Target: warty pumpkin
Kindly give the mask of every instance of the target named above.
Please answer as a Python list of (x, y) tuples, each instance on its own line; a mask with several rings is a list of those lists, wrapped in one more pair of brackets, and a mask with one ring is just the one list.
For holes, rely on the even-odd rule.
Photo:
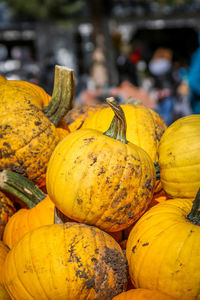
[(10, 200), (5, 194), (0, 191), (0, 240), (2, 240), (4, 230), (5, 226), (7, 223), (9, 219), (15, 212), (16, 211), (14, 206), (12, 202)]
[(76, 221), (96, 226), (108, 232), (119, 231), (127, 227), (142, 215), (147, 208), (153, 196), (155, 181), (155, 170), (153, 162), (147, 153), (141, 148), (131, 143), (126, 141), (126, 122), (122, 109), (113, 98), (106, 99), (113, 109), (115, 115), (108, 130), (104, 134), (99, 131), (91, 129), (81, 129), (69, 134), (58, 144), (52, 155), (47, 168), (47, 191), (51, 199), (63, 214)]
[(124, 291), (127, 281), (127, 269), (126, 260), (122, 250), (116, 241), (108, 234), (95, 227), (77, 223), (69, 222), (65, 224), (57, 224), (44, 226), (26, 234), (10, 251), (6, 259), (4, 267), (3, 281), (6, 288), (9, 293), (14, 299), (27, 300), (31, 299), (50, 300), (78, 300), (93, 299), (110, 300), (116, 295)]
[(55, 73), (54, 90), (51, 102), (42, 110), (33, 104), (26, 93), (23, 94), (23, 88), (21, 88), (20, 92), (16, 94), (16, 88), (8, 87), (2, 83), (0, 85), (0, 133), (1, 137), (0, 142), (0, 168), (3, 168), (14, 171), (24, 175), (38, 183), (45, 177), (46, 169), (49, 159), (54, 149), (60, 140), (60, 138), (69, 133), (69, 132), (63, 129), (55, 127), (63, 117), (68, 109), (73, 98), (74, 92), (74, 72), (71, 70), (64, 67), (56, 66)]
[(16, 196), (27, 205), (27, 208), (21, 208), (10, 218), (5, 227), (3, 238), (4, 243), (11, 249), (27, 232), (34, 230), (34, 229), (45, 225), (54, 223), (54, 209), (55, 207), (49, 196), (45, 194), (39, 189), (29, 180), (27, 178), (8, 170), (4, 170), (0, 172), (0, 189), (11, 194)]
[(178, 300), (195, 300), (200, 298), (200, 262), (199, 258), (200, 238), (200, 219), (199, 214), (200, 194), (199, 190), (193, 204), (191, 199), (174, 199), (165, 201), (153, 207), (143, 215), (133, 228), (129, 236), (127, 244), (126, 253), (129, 266), (129, 272), (133, 283), (136, 288), (154, 289), (167, 294)]
[(9, 248), (2, 242), (4, 241), (0, 241), (0, 283), (2, 283), (2, 278), (4, 263), (7, 255), (9, 251)]
[(113, 300), (175, 300), (175, 299), (167, 295), (155, 290), (141, 289), (131, 289), (131, 290), (124, 292), (114, 297)]
[(167, 128), (161, 139), (158, 151), (159, 155), (158, 163), (160, 171), (160, 178), (163, 188), (170, 198), (182, 197), (185, 198), (194, 198), (200, 185), (200, 115), (190, 115), (185, 117), (184, 117), (177, 120)]

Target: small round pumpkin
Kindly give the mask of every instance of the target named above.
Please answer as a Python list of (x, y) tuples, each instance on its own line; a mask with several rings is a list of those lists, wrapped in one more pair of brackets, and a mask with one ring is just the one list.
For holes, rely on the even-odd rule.
[(185, 198), (194, 198), (200, 185), (200, 114), (198, 115), (190, 115), (177, 120), (167, 128), (161, 139), (158, 151), (159, 155), (159, 159), (158, 162), (160, 170), (160, 178), (163, 188), (170, 198), (174, 198), (178, 197)]
[(31, 181), (24, 177), (16, 173), (6, 170), (0, 171), (0, 188), (4, 191), (16, 196), (27, 205), (27, 208), (22, 208), (12, 215), (6, 225), (4, 230), (3, 239), (4, 243), (11, 249), (26, 233), (32, 230), (41, 226), (54, 223), (54, 210), (55, 206), (48, 196), (36, 187)]
[(0, 283), (2, 283), (2, 278), (4, 263), (7, 255), (9, 251), (9, 248), (2, 242), (4, 241), (0, 241)]
[(59, 210), (68, 217), (76, 221), (96, 226), (108, 232), (119, 231), (127, 227), (139, 218), (147, 208), (153, 196), (155, 181), (155, 170), (154, 165), (150, 157), (143, 149), (131, 143), (126, 141), (126, 123), (123, 111), (113, 98), (109, 98), (108, 102), (115, 111), (115, 116), (109, 128), (104, 134), (99, 131), (91, 129), (81, 129), (71, 133), (58, 144), (52, 155), (47, 168), (47, 191), (51, 199)]
[(49, 159), (54, 149), (60, 140), (61, 137), (64, 131), (66, 136), (69, 132), (66, 130), (56, 127), (68, 108), (73, 98), (73, 88), (74, 82), (73, 71), (62, 67), (56, 67), (55, 72), (54, 92), (50, 103), (42, 109), (33, 104), (32, 90), (30, 93), (28, 98), (27, 89), (23, 90), (23, 87), (16, 89), (16, 87), (11, 85), (0, 83), (0, 133), (1, 137), (0, 142), (0, 168), (3, 168), (14, 171), (24, 175), (38, 183), (45, 177), (46, 169)]
[(4, 230), (7, 223), (9, 219), (15, 212), (16, 211), (14, 206), (13, 204), (5, 194), (0, 191), (0, 240), (2, 240)]
[(158, 204), (146, 212), (140, 219), (133, 228), (128, 238), (126, 253), (129, 266), (129, 273), (134, 286), (138, 288), (154, 289), (167, 294), (178, 300), (192, 300), (199, 299), (200, 295), (200, 262), (199, 258), (200, 238), (200, 219), (199, 215), (200, 195), (200, 189), (193, 203), (190, 199), (178, 199), (168, 200)]
[(141, 289), (131, 289), (131, 290), (124, 292), (114, 297), (113, 300), (175, 300), (175, 299), (167, 295), (155, 290)]
[(127, 281), (127, 267), (125, 258), (123, 252), (117, 242), (109, 235), (97, 228), (83, 224), (69, 222), (63, 225), (59, 224), (43, 226), (25, 235), (10, 251), (5, 261), (3, 279), (4, 284), (11, 297), (18, 299), (27, 299), (72, 300), (77, 299), (81, 300), (88, 299), (96, 299), (107, 300), (124, 291)]

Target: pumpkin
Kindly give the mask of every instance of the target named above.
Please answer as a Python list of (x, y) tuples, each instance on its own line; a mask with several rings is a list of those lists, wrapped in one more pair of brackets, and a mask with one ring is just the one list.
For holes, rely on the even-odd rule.
[(47, 224), (53, 224), (54, 220), (54, 205), (50, 198), (46, 195), (34, 185), (31, 181), (24, 177), (16, 173), (6, 170), (0, 171), (0, 188), (4, 191), (14, 195), (19, 198), (25, 203), (27, 204), (27, 208), (21, 208), (10, 218), (5, 227), (3, 238), (4, 243), (11, 249), (24, 235), (27, 232), (34, 230), (34, 229)]
[(131, 289), (131, 290), (124, 292), (114, 297), (113, 300), (173, 300), (175, 299), (158, 291), (145, 289)]
[(183, 117), (177, 120), (167, 128), (161, 139), (158, 151), (159, 155), (158, 163), (160, 170), (160, 177), (163, 188), (170, 198), (182, 197), (185, 198), (194, 198), (200, 185), (200, 115), (188, 115), (190, 116)]
[(115, 116), (109, 128), (104, 134), (99, 131), (91, 129), (81, 129), (71, 133), (62, 140), (57, 146), (52, 155), (47, 168), (47, 191), (51, 199), (59, 210), (68, 217), (76, 221), (96, 226), (108, 232), (119, 231), (127, 227), (142, 215), (147, 208), (153, 196), (155, 181), (155, 170), (153, 162), (147, 153), (141, 148), (131, 143), (126, 141), (126, 123), (123, 111), (114, 98), (106, 99), (115, 112)]
[(61, 118), (65, 115), (66, 111), (72, 100), (74, 91), (73, 87), (74, 83), (73, 71), (66, 68), (57, 66), (55, 70), (55, 75), (54, 90), (51, 102), (42, 110), (32, 103), (32, 92), (30, 92), (30, 98), (26, 93), (26, 88), (23, 95), (23, 87), (19, 88), (19, 91), (11, 85), (0, 83), (0, 133), (1, 137), (0, 142), (0, 168), (4, 168), (10, 170), (15, 171), (26, 176), (38, 184), (45, 176), (46, 170), (49, 159), (54, 149), (60, 140), (63, 132), (68, 135), (68, 131), (55, 127), (59, 122)]
[(6, 257), (9, 251), (8, 247), (2, 242), (4, 241), (0, 241), (0, 283), (2, 283), (2, 280), (3, 268)]
[(64, 118), (70, 130), (70, 132), (72, 132), (78, 129), (80, 129), (85, 119), (92, 114), (98, 110), (103, 108), (107, 106), (108, 105), (103, 104), (89, 105), (77, 104), (79, 105), (74, 106), (66, 115)]
[(4, 230), (5, 226), (7, 223), (9, 219), (15, 212), (15, 208), (13, 204), (5, 194), (3, 194), (0, 190), (0, 240), (2, 240)]
[(3, 300), (10, 300), (11, 299), (5, 289), (1, 283), (0, 284), (0, 299)]
[(165, 201), (160, 203), (153, 207), (143, 215), (133, 228), (129, 236), (127, 244), (126, 253), (129, 266), (129, 273), (134, 286), (138, 288), (154, 289), (167, 294), (178, 300), (192, 300), (199, 299), (200, 295), (200, 262), (199, 258), (200, 238), (200, 220), (199, 215), (200, 191), (199, 189), (193, 204), (191, 199), (183, 199), (179, 198)]
[[(163, 120), (159, 116), (156, 112), (151, 109), (139, 104), (125, 104), (121, 106), (125, 114), (127, 125), (127, 131), (126, 136), (128, 141), (133, 143), (141, 147), (147, 152), (155, 163), (158, 159), (158, 155), (157, 151), (160, 140), (162, 135), (167, 127)], [(81, 128), (90, 128), (98, 130), (103, 132), (106, 131), (110, 124), (114, 114), (111, 108), (110, 107), (104, 108), (94, 113), (85, 120)]]
[(5, 261), (3, 279), (4, 284), (11, 297), (22, 300), (35, 299), (64, 300), (103, 299), (107, 300), (124, 291), (127, 281), (127, 269), (126, 260), (120, 247), (116, 241), (108, 234), (95, 227), (77, 223), (70, 222), (65, 224), (57, 224), (44, 226), (26, 234), (10, 251)]

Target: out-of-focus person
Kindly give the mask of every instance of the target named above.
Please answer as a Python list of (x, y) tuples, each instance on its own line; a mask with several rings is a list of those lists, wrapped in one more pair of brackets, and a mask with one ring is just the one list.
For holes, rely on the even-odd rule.
[(190, 100), (193, 114), (200, 114), (200, 33), (199, 31), (198, 38), (199, 46), (193, 54), (191, 58), (190, 67), (189, 65), (188, 79), (190, 91)]
[(171, 49), (165, 48), (158, 48), (155, 52), (149, 64), (149, 70), (152, 75), (154, 79), (154, 88), (156, 93), (157, 103), (157, 111), (159, 115), (163, 118), (167, 125), (170, 125), (173, 121), (173, 108), (174, 106), (176, 89), (178, 84), (173, 72), (173, 66), (172, 62), (173, 54)]

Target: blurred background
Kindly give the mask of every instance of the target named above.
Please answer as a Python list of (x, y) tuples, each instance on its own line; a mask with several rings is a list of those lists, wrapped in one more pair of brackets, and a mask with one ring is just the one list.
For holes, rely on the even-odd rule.
[[(168, 125), (179, 117), (193, 113), (200, 113), (200, 66), (200, 56), (195, 58), (199, 49), (200, 11), (200, 0), (159, 0), (155, 1), (143, 0), (37, 0), (30, 1), (24, 0), (0, 0), (0, 74), (11, 80), (25, 80), (40, 85), (50, 94), (52, 93), (55, 64), (66, 66), (75, 70), (76, 86), (75, 104), (91, 104), (102, 103), (108, 95), (113, 95), (122, 103), (127, 103), (131, 98), (139, 98), (142, 103), (154, 109), (164, 118)], [(197, 87), (193, 83), (196, 79), (194, 74), (198, 75)]]

